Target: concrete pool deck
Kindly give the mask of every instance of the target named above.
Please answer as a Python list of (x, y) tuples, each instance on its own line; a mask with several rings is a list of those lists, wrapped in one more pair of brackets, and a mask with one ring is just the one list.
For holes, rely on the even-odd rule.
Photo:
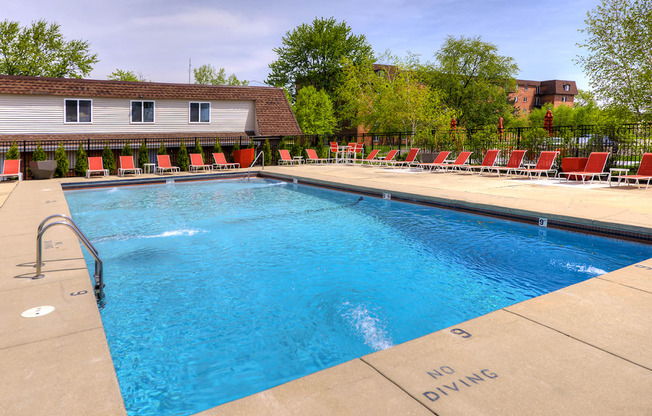
[[(207, 411), (200, 415), (381, 415), (558, 414), (615, 415), (652, 414), (652, 258), (635, 265), (491, 313), (383, 351), (377, 352)], [(0, 182), (1, 261), (0, 286), (0, 415), (122, 415), (125, 411), (88, 274), (76, 236), (62, 227), (51, 228), (44, 237), (44, 279), (33, 280), (36, 230), (41, 220), (52, 214), (70, 214), (60, 182), (101, 183), (104, 179), (69, 178), (62, 180)], [(347, 166), (265, 167), (266, 175), (374, 193), (391, 193), (393, 197), (413, 198), (470, 209), (488, 209), (521, 216), (539, 217), (649, 236), (652, 232), (652, 190), (567, 185), (472, 175), (419, 173)], [(56, 307), (52, 313), (36, 318), (21, 318), (21, 312), (44, 304)]]

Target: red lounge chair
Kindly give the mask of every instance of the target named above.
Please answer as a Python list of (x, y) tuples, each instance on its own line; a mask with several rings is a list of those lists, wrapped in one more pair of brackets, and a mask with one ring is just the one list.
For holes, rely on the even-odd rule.
[(125, 174), (130, 172), (136, 175), (142, 174), (142, 170), (134, 166), (133, 156), (119, 156), (120, 167), (118, 169), (118, 176), (124, 176)]
[(480, 165), (462, 165), (457, 169), (461, 171), (463, 169), (472, 173), (474, 170), (478, 170), (480, 175), (486, 169), (488, 169), (494, 166), (498, 155), (500, 150), (496, 149), (492, 149), (487, 151)]
[(321, 163), (327, 163), (329, 159), (323, 158), (319, 158), (314, 149), (305, 149), (306, 152), (309, 158), (305, 161), (308, 163), (316, 163), (314, 164)]
[(199, 153), (190, 153), (190, 162), (189, 171), (197, 173), (199, 169), (206, 171), (206, 170), (211, 171), (213, 166), (211, 165), (204, 164), (203, 155)]
[(411, 148), (405, 160), (403, 161), (391, 161), (390, 164), (401, 167), (406, 166), (415, 166), (419, 163), (416, 159), (417, 155), (420, 150), (420, 148)]
[(223, 153), (219, 152), (221, 153), (212, 153), (213, 158), (215, 163), (213, 164), (213, 168), (216, 169), (220, 169), (237, 168), (241, 167), (239, 163), (228, 163)]
[(552, 166), (556, 158), (560, 151), (543, 151), (540, 155), (537, 164), (534, 169), (519, 169), (515, 171), (520, 174), (527, 175), (531, 180), (533, 175), (537, 175), (538, 179), (540, 179), (542, 173), (545, 173), (547, 178), (549, 173), (556, 174), (557, 170), (552, 168)]
[(362, 160), (362, 157), (364, 148), (364, 144), (362, 143), (357, 143), (357, 142), (353, 144), (353, 150), (352, 154), (353, 158), (353, 163), (355, 163), (357, 159), (357, 155), (359, 154)]
[(640, 190), (640, 185), (641, 181), (646, 181), (646, 190), (649, 186), (650, 182), (652, 179), (652, 153), (645, 153), (642, 157), (638, 170), (636, 175), (624, 175), (618, 176), (618, 181), (617, 185), (619, 186), (622, 179), (628, 185), (630, 181), (634, 181)]
[(100, 173), (106, 177), (109, 175), (109, 170), (103, 168), (103, 161), (102, 157), (88, 157), (88, 162), (89, 168), (86, 172), (86, 178), (90, 178), (90, 175), (94, 173)]
[(506, 166), (492, 166), (488, 171), (490, 173), (494, 171), (500, 176), (500, 173), (504, 171), (507, 176), (511, 173), (516, 173), (516, 170), (521, 168), (521, 165), (527, 150), (514, 150), (510, 156), (510, 158)]
[(288, 150), (284, 149), (279, 149), (279, 153), (281, 158), (278, 162), (280, 164), (299, 164), (300, 162), (301, 161), (292, 158)]
[(20, 159), (6, 159), (3, 166), (3, 171), (0, 175), (0, 181), (4, 180), (4, 178), (17, 177), (20, 183), (23, 177), (22, 173), (20, 171)]
[(384, 164), (387, 165), (391, 163), (398, 152), (398, 150), (390, 150), (388, 154), (382, 159), (378, 159), (376, 160), (376, 164), (380, 165)]
[(460, 167), (465, 165), (468, 160), (473, 152), (467, 151), (462, 151), (458, 156), (455, 161), (451, 164), (440, 164), (435, 166), (436, 170), (446, 171), (450, 170), (453, 171), (460, 168)]
[(328, 159), (337, 162), (337, 159), (339, 150), (338, 143), (336, 142), (330, 142), (329, 152)]
[(180, 168), (176, 166), (172, 166), (171, 164), (169, 155), (157, 155), (157, 162), (158, 166), (155, 167), (155, 173), (163, 173), (167, 171), (171, 173), (176, 173), (180, 172)]
[(432, 169), (438, 165), (442, 165), (451, 152), (449, 151), (441, 151), (432, 162), (428, 163), (419, 163), (417, 166), (423, 169)]
[(378, 149), (373, 149), (368, 156), (361, 161), (363, 165), (366, 163), (370, 164), (376, 162), (376, 157), (380, 150)]
[(588, 176), (591, 184), (596, 175), (601, 183), (601, 176), (607, 176), (610, 174), (604, 171), (609, 154), (609, 152), (592, 152), (589, 156), (584, 171), (564, 172), (560, 172), (557, 176), (566, 176), (566, 181), (569, 181), (572, 176), (574, 180), (578, 180), (580, 176), (583, 184)]

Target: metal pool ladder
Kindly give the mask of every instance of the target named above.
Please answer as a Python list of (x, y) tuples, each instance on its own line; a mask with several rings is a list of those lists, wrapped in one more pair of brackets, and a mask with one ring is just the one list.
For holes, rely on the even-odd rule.
[(262, 169), (264, 169), (264, 152), (261, 151), (255, 158), (248, 168), (247, 176), (247, 180), (250, 180), (250, 174), (251, 168), (262, 155)]
[[(42, 261), (42, 238), (45, 232), (50, 228), (57, 225), (62, 225), (66, 226), (74, 231), (78, 238), (95, 259), (95, 270), (94, 277), (95, 285), (94, 290), (97, 301), (100, 302), (104, 298), (103, 265), (98, 253), (96, 249), (70, 217), (62, 214), (55, 214), (44, 219), (40, 224), (38, 228), (36, 244), (36, 274), (32, 279), (39, 279), (45, 276), (41, 273)], [(48, 223), (48, 221), (54, 218), (60, 218), (64, 220), (52, 222)]]

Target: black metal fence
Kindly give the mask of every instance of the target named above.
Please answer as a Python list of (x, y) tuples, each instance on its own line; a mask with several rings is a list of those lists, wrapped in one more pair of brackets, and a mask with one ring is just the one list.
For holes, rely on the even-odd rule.
[[(280, 145), (300, 153), (306, 148), (321, 148), (325, 154), (331, 141), (340, 144), (354, 142), (364, 143), (366, 154), (377, 148), (383, 150), (398, 149), (404, 156), (409, 147), (420, 147), (422, 161), (428, 161), (428, 156), (443, 150), (449, 150), (454, 153), (464, 150), (473, 151), (473, 162), (480, 162), (486, 149), (501, 149), (498, 164), (505, 164), (513, 149), (527, 149), (526, 162), (534, 162), (542, 150), (559, 150), (561, 157), (557, 159), (557, 169), (563, 157), (585, 157), (595, 151), (606, 151), (611, 152), (607, 167), (623, 167), (635, 169), (643, 153), (652, 151), (652, 123), (611, 126), (588, 125), (572, 127), (566, 126), (556, 127), (549, 131), (539, 128), (506, 128), (501, 132), (494, 126), (477, 129), (450, 129), (434, 131), (426, 137), (416, 137), (407, 133), (376, 133), (342, 134), (323, 136), (304, 136), (264, 137), (237, 136), (219, 138), (219, 144), (229, 159), (236, 143), (243, 149), (249, 147), (252, 141), (257, 152), (262, 151), (265, 140), (269, 141), (272, 160), (265, 160), (266, 165), (276, 163)], [(116, 160), (128, 141), (137, 160), (140, 146), (144, 143), (150, 161), (155, 161), (159, 147), (164, 146), (171, 158), (172, 164), (176, 163), (183, 140), (189, 154), (198, 142), (202, 146), (205, 163), (212, 163), (212, 154), (215, 150), (215, 137), (187, 137), (183, 138), (109, 139), (98, 139), (42, 141), (40, 146), (45, 150), (48, 160), (54, 160), (57, 148), (63, 144), (70, 167), (69, 176), (73, 176), (77, 150), (81, 143), (88, 157), (102, 155), (104, 147), (108, 145)], [(38, 143), (35, 139), (16, 142), (19, 150), (23, 172), (27, 176), (27, 168)], [(13, 141), (2, 141), (0, 136), (0, 159), (3, 160)]]

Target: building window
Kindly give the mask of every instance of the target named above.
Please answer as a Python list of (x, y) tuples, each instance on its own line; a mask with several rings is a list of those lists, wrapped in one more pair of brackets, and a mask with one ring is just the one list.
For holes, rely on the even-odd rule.
[(540, 93), (540, 88), (538, 85), (536, 88), (536, 94), (539, 95)]
[(535, 106), (540, 106), (540, 99), (539, 97), (535, 97)]
[(527, 101), (527, 97), (524, 97), (523, 100), (524, 103), (528, 102)]
[(518, 97), (514, 97), (514, 103), (518, 103)]
[(153, 101), (131, 101), (131, 123), (154, 123), (154, 111), (155, 105)]
[(64, 117), (65, 123), (92, 123), (92, 101), (88, 100), (66, 99), (64, 101), (65, 113)]
[(210, 123), (210, 103), (205, 102), (199, 103), (195, 103), (191, 102), (189, 110), (189, 122), (194, 123)]
[(567, 102), (567, 98), (566, 96), (562, 96), (562, 102), (565, 103)]
[(570, 85), (568, 84), (564, 84), (563, 87), (564, 91), (569, 91), (570, 89)]
[(526, 84), (524, 87), (525, 92), (526, 91), (528, 91), (528, 87)]

